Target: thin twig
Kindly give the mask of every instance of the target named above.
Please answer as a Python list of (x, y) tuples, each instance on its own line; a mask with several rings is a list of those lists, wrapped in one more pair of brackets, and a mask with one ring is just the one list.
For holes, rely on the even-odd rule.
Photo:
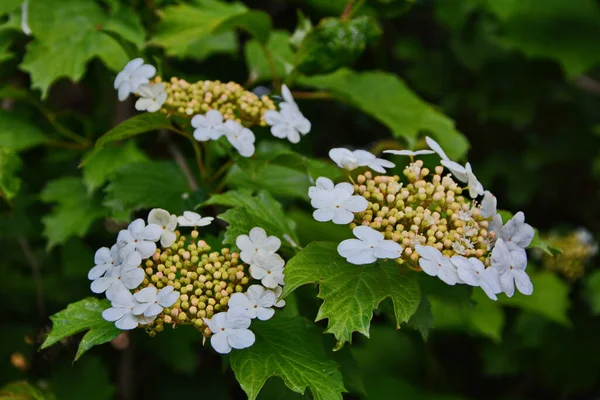
[(130, 342), (126, 349), (121, 352), (118, 368), (118, 380), (119, 398), (123, 400), (132, 400), (135, 398), (134, 371), (134, 351), (133, 344)]
[(217, 179), (230, 168), (233, 163), (230, 159), (228, 162), (223, 165), (215, 172), (211, 178), (211, 182), (215, 181)]
[(28, 241), (24, 236), (19, 236), (17, 239), (31, 269), (35, 287), (36, 291), (36, 297), (38, 310), (40, 321), (45, 321), (46, 311), (44, 297), (43, 283), (40, 272), (38, 263), (32, 251)]
[(600, 82), (597, 81), (592, 78), (585, 75), (578, 76), (575, 82), (580, 88), (597, 95), (600, 95)]
[(269, 48), (265, 45), (261, 45), (261, 47), (267, 59), (268, 64), (273, 78), (274, 88), (278, 90), (281, 85), (281, 84), (276, 68), (274, 59), (272, 54)]
[(354, 4), (355, 0), (349, 0), (346, 5), (341, 15), (340, 14), (340, 19), (343, 21), (345, 21), (349, 19), (351, 15), (352, 8)]
[(185, 176), (188, 182), (189, 187), (193, 191), (197, 191), (199, 188), (198, 182), (196, 180), (186, 161), (184, 156), (180, 149), (169, 139), (167, 135), (164, 135), (164, 139), (167, 145), (168, 149), (172, 156), (175, 161)]
[(331, 99), (335, 97), (329, 92), (324, 91), (314, 92), (305, 92), (294, 91), (292, 94), (294, 98), (303, 99)]
[(202, 156), (200, 148), (198, 143), (192, 135), (182, 130), (176, 128), (171, 126), (167, 129), (182, 136), (187, 138), (191, 142), (195, 155), (196, 162), (198, 166), (201, 176), (204, 182), (206, 179), (206, 169), (202, 160)]

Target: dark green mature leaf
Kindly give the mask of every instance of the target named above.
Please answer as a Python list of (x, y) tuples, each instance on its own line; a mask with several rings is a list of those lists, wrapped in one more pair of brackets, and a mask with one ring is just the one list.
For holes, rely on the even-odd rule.
[(60, 400), (109, 400), (114, 399), (116, 388), (111, 382), (111, 375), (107, 365), (102, 362), (101, 359), (94, 357), (89, 357), (77, 364), (67, 363), (61, 365), (54, 371), (50, 384), (52, 390)]
[(180, 214), (189, 207), (187, 200), (190, 196), (190, 190), (185, 176), (174, 162), (156, 162), (150, 161), (146, 162), (126, 165), (116, 172), (114, 177), (105, 189), (106, 193), (105, 204), (111, 211), (114, 218), (128, 222), (131, 212), (141, 209), (158, 207), (166, 209), (173, 213)]
[(51, 331), (40, 348), (44, 349), (67, 337), (83, 331), (88, 331), (80, 343), (75, 359), (78, 360), (82, 354), (94, 346), (105, 343), (117, 337), (121, 332), (113, 323), (103, 319), (101, 314), (106, 309), (110, 307), (110, 302), (105, 299), (101, 300), (90, 297), (68, 305), (66, 309), (55, 314), (50, 317), (53, 324)]
[(395, 75), (384, 72), (356, 72), (346, 69), (340, 69), (334, 73), (306, 78), (299, 80), (302, 84), (312, 87), (329, 90), (342, 100), (346, 101), (385, 124), (391, 129), (393, 136), (406, 139), (410, 146), (414, 145), (420, 133), (426, 133), (434, 137), (452, 158), (458, 158), (466, 152), (468, 145), (463, 135), (455, 129), (454, 122), (431, 105), (423, 101), (408, 88), (405, 83)]
[(22, 167), (22, 163), (21, 160), (16, 152), (10, 149), (0, 147), (0, 195), (9, 200), (15, 197), (21, 187), (21, 179), (18, 175)]
[(382, 34), (375, 20), (366, 16), (362, 16), (351, 20), (345, 21), (338, 18), (327, 18), (322, 20), (319, 25), (309, 32), (301, 43), (296, 56), (295, 64), (298, 71), (310, 75), (328, 73), (355, 62), (365, 49), (368, 43), (378, 38)]
[(431, 309), (431, 305), (427, 297), (423, 295), (416, 311), (411, 317), (406, 325), (418, 331), (421, 335), (424, 341), (427, 341), (429, 336), (429, 331), (435, 327), (434, 317)]
[(46, 138), (40, 129), (30, 120), (21, 117), (16, 114), (4, 110), (0, 110), (0, 147), (16, 151), (21, 151), (36, 146), (45, 142)]
[(25, 381), (16, 382), (10, 383), (0, 389), (0, 399), (5, 400), (56, 400), (55, 396), (47, 391), (39, 388)]
[(585, 295), (587, 302), (588, 302), (593, 314), (598, 315), (600, 314), (600, 270), (596, 270), (586, 277), (584, 282), (585, 286)]
[(254, 227), (262, 227), (266, 231), (268, 235), (274, 235), (280, 238), (284, 247), (293, 248), (297, 248), (299, 240), (295, 231), (295, 226), (292, 220), (285, 216), (282, 205), (273, 198), (268, 192), (262, 191), (253, 196), (249, 190), (237, 190), (215, 195), (203, 204), (205, 205), (221, 205), (233, 208), (219, 215), (219, 218), (229, 223), (223, 242), (227, 244), (235, 245), (235, 241), (238, 235), (247, 234)]
[(89, 161), (93, 157), (109, 143), (126, 139), (140, 134), (159, 129), (167, 129), (171, 127), (169, 120), (163, 115), (159, 113), (142, 113), (126, 120), (103, 135), (96, 141), (94, 151), (87, 155), (82, 162), (82, 165)]
[(254, 345), (246, 349), (231, 353), (231, 366), (238, 381), (250, 400), (254, 400), (269, 377), (275, 376), (280, 377), (292, 391), (303, 394), (308, 386), (314, 399), (325, 400), (342, 399), (342, 392), (345, 392), (342, 376), (335, 363), (328, 359), (323, 349), (320, 333), (313, 324), (301, 317), (285, 318), (277, 317), (268, 321), (254, 321), (251, 328), (257, 337)]
[(324, 300), (319, 310), (316, 320), (329, 319), (326, 332), (334, 334), (338, 342), (338, 349), (346, 342), (352, 342), (352, 333), (356, 331), (368, 337), (373, 312), (384, 299), (391, 298), (398, 329), (402, 322), (407, 322), (416, 311), (421, 297), (420, 288), (415, 275), (402, 269), (399, 265), (393, 262), (385, 262), (367, 265), (352, 265), (338, 255), (336, 243), (320, 242), (313, 242), (289, 261), (286, 266), (284, 296), (290, 293), (300, 286), (311, 283), (317, 283), (320, 289), (318, 297)]
[[(277, 30), (272, 32), (265, 46), (271, 54), (274, 68), (279, 78), (285, 78), (293, 69), (293, 62), (294, 54), (290, 46), (289, 41), (290, 37), (289, 32)], [(253, 82), (262, 82), (272, 80), (273, 78), (271, 67), (261, 44), (258, 40), (249, 40), (245, 45), (244, 51), (250, 78)]]
[(120, 7), (118, 10), (110, 14), (110, 18), (103, 27), (103, 31), (115, 33), (136, 45), (139, 50), (144, 46), (146, 33), (141, 21), (140, 15), (136, 13), (133, 9), (126, 7)]
[(44, 226), (44, 235), (48, 240), (48, 248), (51, 248), (58, 244), (64, 243), (70, 238), (74, 236), (82, 237), (86, 234), (94, 221), (104, 216), (106, 212), (96, 198), (89, 196), (81, 178), (73, 177), (64, 177), (49, 182), (40, 195), (42, 201), (49, 203), (57, 203), (53, 208), (51, 212), (42, 218)]

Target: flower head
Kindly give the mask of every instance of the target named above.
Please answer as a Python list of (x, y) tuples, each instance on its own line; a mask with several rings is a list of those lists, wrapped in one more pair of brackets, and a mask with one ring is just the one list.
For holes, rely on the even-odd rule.
[(237, 349), (241, 349), (249, 347), (255, 342), (255, 335), (248, 328), (251, 323), (251, 319), (246, 309), (242, 307), (231, 307), (228, 311), (215, 314), (211, 319), (203, 319), (213, 334), (210, 340), (212, 347), (219, 353), (224, 354), (228, 354), (232, 348)]
[(255, 137), (251, 130), (242, 126), (239, 122), (232, 120), (228, 120), (219, 128), (221, 133), (225, 135), (232, 146), (238, 150), (239, 154), (244, 157), (249, 157), (253, 155), (255, 151), (254, 141), (255, 143)]
[(179, 297), (179, 292), (174, 291), (174, 287), (170, 285), (158, 290), (153, 286), (146, 287), (133, 295), (133, 299), (135, 304), (132, 310), (133, 314), (138, 315), (142, 315), (147, 318), (152, 318), (157, 316), (162, 312), (165, 307), (171, 307), (176, 302)]
[(335, 148), (330, 150), (329, 155), (332, 160), (341, 168), (351, 171), (357, 168), (365, 166), (375, 171), (382, 173), (386, 172), (385, 168), (391, 168), (395, 166), (395, 164), (386, 160), (378, 158), (371, 153), (363, 150), (357, 150), (353, 151), (343, 148)]
[(431, 276), (436, 276), (449, 285), (455, 285), (459, 280), (458, 274), (455, 265), (451, 262), (450, 258), (446, 257), (436, 248), (432, 246), (415, 245), (415, 249), (420, 256), (419, 261), (419, 265), (425, 273)]
[(261, 280), (262, 285), (268, 288), (275, 288), (279, 285), (284, 285), (284, 269), (285, 261), (276, 253), (272, 253), (268, 251), (260, 250), (253, 256), (249, 271), (253, 279)]
[(497, 268), (493, 267), (486, 268), (484, 264), (479, 259), (472, 257), (453, 256), (450, 260), (454, 265), (456, 267), (459, 278), (465, 283), (471, 286), (477, 286), (481, 287), (488, 297), (493, 300), (497, 300), (496, 294), (502, 292), (500, 285), (498, 272)]
[(161, 237), (163, 230), (161, 226), (154, 224), (149, 224), (146, 226), (145, 222), (141, 219), (137, 219), (130, 224), (126, 230), (121, 230), (118, 235), (117, 240), (117, 245), (119, 248), (121, 256), (124, 257), (133, 252), (139, 253), (140, 257), (143, 259), (150, 257), (156, 250), (156, 243)]
[(195, 115), (191, 121), (191, 125), (195, 128), (193, 135), (195, 139), (199, 141), (216, 140), (220, 138), (224, 134), (221, 128), (223, 124), (223, 115), (217, 110), (211, 109), (204, 115)]
[(169, 247), (175, 242), (176, 238), (175, 230), (177, 226), (177, 217), (165, 210), (157, 208), (150, 211), (148, 218), (148, 223), (157, 225), (162, 228), (162, 232), (160, 238), (161, 246), (165, 247)]
[(153, 65), (144, 64), (144, 60), (141, 58), (136, 58), (127, 63), (123, 70), (118, 74), (114, 82), (114, 88), (118, 90), (118, 97), (120, 101), (124, 101), (128, 97), (130, 93), (137, 93), (141, 85), (149, 83), (149, 79), (153, 77), (156, 73), (156, 69)]
[(317, 221), (323, 222), (332, 220), (336, 224), (349, 224), (354, 218), (354, 212), (360, 212), (365, 211), (368, 205), (368, 201), (363, 197), (359, 195), (354, 195), (354, 189), (352, 185), (345, 182), (334, 185), (332, 181), (325, 177), (321, 177), (316, 180), (316, 185), (309, 188), (309, 196), (311, 199), (311, 205), (318, 209), (314, 211), (313, 216)]
[(359, 239), (348, 239), (343, 241), (339, 244), (337, 249), (339, 254), (346, 259), (349, 263), (359, 265), (372, 263), (379, 259), (396, 259), (400, 257), (403, 249), (402, 246), (392, 240), (384, 240), (383, 234), (367, 226), (358, 226), (353, 229), (353, 234)]
[(183, 216), (177, 217), (177, 221), (180, 226), (200, 227), (210, 225), (214, 218), (212, 217), (201, 217), (201, 215), (197, 213), (189, 211), (184, 211)]
[(531, 295), (533, 291), (533, 286), (529, 277), (525, 271), (527, 264), (527, 260), (525, 250), (520, 248), (511, 248), (506, 244), (502, 238), (499, 237), (492, 252), (492, 267), (497, 269), (500, 276), (500, 286), (502, 290), (508, 297), (512, 297), (515, 289), (515, 285), (520, 292), (526, 295)]
[(167, 94), (164, 87), (162, 83), (157, 83), (153, 84), (143, 84), (139, 86), (138, 91), (141, 97), (137, 100), (135, 104), (135, 108), (139, 111), (143, 111), (154, 112), (158, 111), (167, 99)]
[(236, 238), (236, 245), (240, 250), (240, 257), (245, 263), (252, 264), (256, 255), (260, 251), (272, 254), (276, 252), (280, 248), (281, 244), (280, 239), (274, 236), (268, 236), (263, 228), (255, 227), (250, 230), (249, 235), (241, 235)]
[(276, 301), (276, 295), (273, 291), (267, 290), (262, 285), (253, 285), (248, 288), (247, 293), (236, 293), (232, 295), (228, 303), (228, 307), (241, 307), (247, 310), (252, 319), (257, 318), (261, 320), (269, 320), (274, 314), (273, 307)]

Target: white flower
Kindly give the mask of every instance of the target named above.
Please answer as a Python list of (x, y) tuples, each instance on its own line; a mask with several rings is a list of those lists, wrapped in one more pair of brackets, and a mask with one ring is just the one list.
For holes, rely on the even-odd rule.
[(263, 250), (259, 250), (253, 257), (253, 261), (249, 269), (250, 275), (255, 279), (260, 280), (263, 286), (274, 289), (279, 285), (284, 285), (284, 268), (285, 262), (278, 254)]
[(24, 0), (21, 5), (21, 28), (24, 34), (30, 37), (32, 33), (31, 29), (28, 24), (28, 0)]
[(481, 202), (481, 215), (485, 218), (494, 217), (497, 213), (497, 200), (495, 196), (489, 191), (485, 191), (484, 196)]
[(175, 230), (177, 226), (177, 217), (171, 214), (167, 211), (163, 209), (156, 208), (151, 210), (148, 217), (148, 223), (157, 225), (162, 228), (162, 232), (160, 238), (160, 242), (162, 247), (166, 248), (171, 246), (175, 242), (176, 238)]
[(238, 150), (239, 154), (244, 157), (249, 157), (253, 155), (255, 150), (254, 141), (255, 143), (255, 137), (251, 130), (242, 126), (239, 122), (232, 120), (227, 120), (219, 129), (227, 138), (231, 145)]
[(135, 104), (135, 108), (139, 111), (143, 111), (154, 112), (158, 111), (166, 100), (167, 96), (164, 85), (161, 83), (157, 83), (153, 84), (143, 84), (138, 87), (138, 92), (141, 97), (137, 100)]
[(236, 245), (240, 250), (240, 257), (246, 264), (252, 264), (255, 256), (260, 251), (268, 253), (275, 253), (280, 248), (281, 244), (280, 239), (274, 236), (268, 236), (263, 228), (255, 227), (250, 230), (249, 235), (241, 235), (236, 238)]
[(477, 287), (477, 286), (481, 287), (488, 297), (494, 300), (497, 300), (496, 294), (502, 292), (500, 285), (498, 271), (495, 267), (486, 268), (484, 264), (478, 259), (474, 257), (467, 258), (460, 256), (453, 256), (450, 259), (457, 269), (458, 276), (466, 284)]
[[(108, 271), (114, 267), (120, 265), (119, 249), (116, 244), (111, 247), (110, 251), (107, 247), (103, 247), (97, 250), (94, 257), (94, 261), (96, 265), (88, 272), (88, 280), (94, 280), (104, 275)], [(136, 261), (135, 259), (127, 258), (128, 262), (132, 263)], [(132, 267), (137, 267), (141, 262), (141, 258), (139, 258), (139, 262)]]
[(311, 123), (297, 108), (291, 107), (282, 107), (281, 111), (270, 110), (266, 112), (264, 116), (265, 120), (271, 127), (271, 133), (278, 138), (287, 138), (292, 143), (297, 143), (300, 141), (301, 135), (305, 135), (311, 131)]
[(513, 216), (513, 218), (506, 223), (499, 232), (499, 237), (504, 240), (506, 244), (509, 248), (518, 247), (524, 249), (530, 244), (534, 236), (534, 229), (528, 224), (524, 222), (525, 218), (523, 212), (519, 212)]
[[(276, 297), (276, 299), (279, 299), (281, 297), (283, 290), (284, 289), (280, 286), (277, 286), (273, 291)], [(280, 308), (284, 307), (286, 303), (285, 300), (281, 299), (282, 300), (277, 300), (274, 305), (275, 307)]]
[(467, 183), (469, 190), (469, 194), (472, 199), (480, 195), (484, 194), (484, 189), (482, 185), (478, 180), (472, 171), (471, 165), (467, 161), (465, 169), (467, 176)]
[(251, 346), (255, 341), (255, 335), (248, 328), (252, 322), (247, 310), (241, 307), (232, 307), (226, 312), (221, 312), (216, 314), (210, 319), (203, 319), (213, 334), (210, 339), (212, 347), (220, 354), (228, 354), (232, 348), (239, 349), (243, 349)]
[(135, 315), (133, 311), (135, 304), (132, 294), (128, 291), (122, 291), (115, 295), (111, 303), (112, 307), (103, 311), (102, 316), (106, 321), (115, 321), (115, 326), (122, 330), (128, 330), (135, 329), (140, 324), (147, 324), (153, 321), (157, 316), (150, 317), (146, 317), (142, 315)]
[(332, 181), (325, 177), (319, 177), (316, 181), (316, 186), (310, 186), (308, 194), (311, 199), (311, 205), (318, 209), (314, 211), (313, 216), (316, 220), (321, 222), (332, 221), (336, 224), (349, 224), (354, 218), (354, 212), (360, 212), (365, 211), (368, 205), (368, 201), (362, 196), (358, 195), (354, 195), (354, 187), (349, 183), (345, 182), (334, 185)]
[(121, 257), (128, 256), (130, 253), (135, 252), (139, 253), (142, 259), (148, 258), (155, 252), (156, 248), (155, 242), (159, 240), (163, 232), (162, 226), (151, 224), (146, 225), (143, 219), (137, 219), (131, 223), (126, 230), (121, 230), (118, 235), (117, 240), (117, 245), (119, 248)]
[(363, 150), (357, 150), (353, 151), (343, 148), (335, 148), (330, 150), (329, 155), (332, 160), (341, 168), (351, 171), (359, 167), (366, 166), (378, 172), (382, 173), (386, 172), (385, 168), (391, 168), (395, 166), (395, 164), (386, 160), (378, 158), (371, 153)]
[(432, 154), (435, 152), (431, 150), (420, 150), (416, 151), (404, 150), (386, 150), (382, 152), (397, 155), (413, 157), (415, 156), (422, 155)]
[(177, 217), (177, 221), (180, 226), (198, 227), (210, 225), (214, 218), (212, 217), (201, 217), (201, 215), (197, 213), (189, 211), (184, 211), (183, 216)]
[(275, 293), (273, 291), (267, 290), (261, 285), (253, 285), (248, 288), (247, 293), (234, 293), (230, 298), (228, 305), (230, 307), (241, 307), (247, 310), (252, 319), (257, 318), (260, 320), (269, 320), (274, 314), (273, 307), (277, 298)]
[(223, 115), (217, 110), (212, 109), (208, 111), (205, 115), (195, 115), (191, 121), (191, 125), (195, 128), (193, 135), (195, 139), (199, 141), (216, 140), (220, 138), (223, 134), (223, 132), (221, 128), (223, 124)]
[(150, 79), (155, 75), (156, 71), (155, 67), (151, 65), (145, 64), (142, 58), (136, 58), (127, 63), (123, 70), (118, 74), (114, 82), (114, 88), (118, 90), (118, 97), (120, 101), (124, 101), (128, 97), (130, 93), (136, 93), (142, 84), (148, 84)]
[(492, 267), (497, 268), (500, 275), (500, 285), (502, 290), (508, 297), (512, 297), (514, 293), (515, 285), (520, 292), (526, 295), (531, 295), (533, 291), (533, 286), (529, 277), (525, 271), (527, 264), (526, 252), (520, 248), (509, 248), (502, 238), (498, 239), (492, 252)]
[(156, 287), (152, 286), (147, 287), (134, 294), (133, 297), (135, 304), (132, 311), (136, 315), (142, 315), (147, 318), (151, 318), (155, 317), (161, 313), (165, 307), (171, 307), (176, 302), (179, 297), (180, 293), (174, 290), (174, 287), (169, 285), (158, 291)]
[(460, 281), (455, 267), (449, 258), (444, 256), (438, 249), (432, 246), (426, 246), (418, 245), (414, 247), (420, 256), (419, 264), (425, 273), (431, 276), (436, 276), (449, 285), (454, 285)]
[(384, 240), (383, 234), (367, 226), (358, 226), (353, 229), (353, 234), (359, 239), (348, 239), (341, 242), (337, 248), (339, 254), (346, 259), (349, 263), (357, 265), (368, 264), (375, 262), (378, 258), (383, 259), (396, 259), (401, 256), (403, 249), (399, 244), (391, 240)]
[(494, 232), (498, 235), (501, 230), (503, 226), (503, 223), (502, 218), (500, 214), (497, 214), (493, 216), (493, 217), (489, 227), (489, 230)]
[(92, 282), (90, 287), (92, 292), (97, 293), (101, 293), (106, 292), (106, 296), (110, 301), (114, 298), (116, 294), (136, 288), (143, 282), (145, 274), (143, 269), (136, 267), (132, 269), (124, 265), (108, 270), (104, 277), (98, 278)]

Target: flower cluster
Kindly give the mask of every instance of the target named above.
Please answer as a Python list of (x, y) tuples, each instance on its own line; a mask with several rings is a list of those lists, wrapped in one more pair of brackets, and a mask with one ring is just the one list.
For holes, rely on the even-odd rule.
[[(338, 247), (339, 254), (353, 264), (370, 264), (379, 259), (393, 259), (400, 265), (437, 277), (449, 285), (464, 284), (481, 287), (490, 298), (496, 299), (496, 294), (503, 292), (508, 296), (513, 296), (515, 287), (523, 294), (532, 294), (533, 286), (525, 271), (527, 264), (526, 247), (530, 245), (534, 235), (534, 229), (524, 221), (524, 216), (521, 211), (504, 224), (496, 209), (497, 200), (477, 179), (469, 163), (462, 165), (450, 159), (437, 142), (427, 137), (427, 142), (431, 150), (408, 151), (387, 150), (387, 153), (411, 157), (403, 172), (404, 179), (397, 175), (373, 175), (367, 168), (382, 174), (396, 165), (363, 150), (331, 149), (330, 158), (340, 167), (350, 171), (363, 167), (358, 175), (349, 177), (351, 183), (343, 182), (336, 185), (328, 178), (320, 177), (309, 191), (312, 206), (317, 209), (312, 214), (317, 221), (332, 221), (337, 224), (349, 224), (356, 238), (342, 241)], [(440, 165), (431, 170), (425, 167), (422, 160), (414, 160), (415, 156), (435, 153), (441, 157)]]
[(562, 249), (562, 253), (554, 256), (546, 254), (537, 254), (541, 259), (542, 266), (550, 270), (558, 272), (570, 280), (574, 281), (582, 277), (585, 272), (586, 263), (598, 253), (598, 245), (589, 231), (584, 228), (580, 228), (565, 234), (549, 234), (543, 238), (550, 246)]
[[(178, 217), (162, 209), (152, 209), (146, 222), (142, 219), (135, 220), (125, 229), (119, 232), (116, 244), (110, 248), (104, 247), (95, 253), (95, 266), (89, 271), (88, 278), (92, 280), (91, 289), (94, 293), (105, 293), (112, 306), (102, 313), (104, 319), (115, 322), (116, 327), (123, 330), (130, 330), (143, 325), (151, 336), (164, 330), (165, 325), (192, 325), (210, 340), (212, 346), (218, 353), (229, 353), (232, 348), (239, 349), (245, 348), (254, 344), (254, 334), (248, 329), (252, 319), (268, 320), (275, 314), (273, 307), (285, 306), (284, 300), (278, 300), (282, 292), (285, 261), (276, 253), (282, 243), (275, 236), (268, 236), (262, 228), (253, 228), (248, 235), (239, 235), (236, 243), (241, 251), (237, 254), (226, 247), (215, 253), (208, 244), (199, 238), (198, 227), (209, 226), (213, 219), (188, 211)], [(177, 226), (184, 227), (193, 227), (189, 237), (183, 236)]]
[(157, 71), (154, 67), (143, 63), (142, 58), (136, 58), (128, 63), (115, 79), (114, 86), (118, 91), (119, 100), (123, 101), (132, 93), (139, 96), (135, 106), (137, 110), (152, 112), (160, 111), (168, 116), (175, 115), (186, 118), (191, 118), (191, 124), (194, 129), (194, 138), (199, 141), (217, 140), (224, 136), (243, 158), (252, 156), (255, 151), (255, 134), (249, 129), (253, 126), (271, 126), (271, 132), (275, 137), (288, 140), (293, 143), (299, 143), (301, 135), (309, 133), (311, 125), (308, 119), (304, 117), (288, 88), (284, 84), (281, 89), (283, 101), (279, 105), (279, 111), (268, 96), (264, 95), (260, 97), (234, 82), (223, 83), (219, 81), (199, 81), (193, 84), (175, 77), (163, 82), (161, 78), (157, 77), (150, 81)]

